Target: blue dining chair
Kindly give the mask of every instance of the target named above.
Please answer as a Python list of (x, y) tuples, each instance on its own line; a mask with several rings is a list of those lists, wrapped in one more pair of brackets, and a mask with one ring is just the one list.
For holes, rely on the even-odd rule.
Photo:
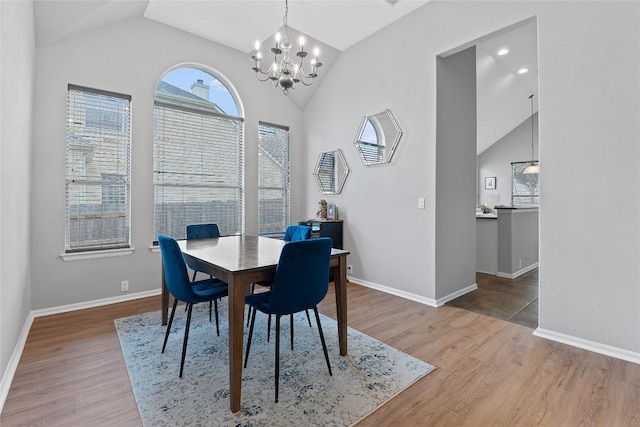
[(246, 295), (245, 302), (253, 308), (245, 357), (244, 367), (246, 368), (248, 361), (257, 310), (270, 316), (275, 314), (276, 322), (275, 367), (275, 402), (278, 402), (279, 376), (280, 318), (286, 315), (290, 315), (291, 343), (292, 351), (294, 334), (293, 314), (313, 308), (326, 362), (330, 375), (332, 375), (330, 362), (317, 308), (317, 304), (326, 296), (328, 290), (329, 270), (332, 242), (330, 238), (320, 238), (308, 240), (293, 242), (284, 246), (280, 255), (275, 277), (271, 285), (271, 289), (266, 292)]
[[(286, 229), (283, 238), (284, 241), (289, 242), (307, 240), (311, 237), (311, 227), (302, 225), (289, 225)], [(270, 287), (272, 283), (272, 280), (267, 280), (261, 281), (252, 284), (251, 293), (254, 293), (256, 284), (265, 287)], [(271, 319), (269, 316), (267, 341), (270, 341)], [(309, 325), (311, 328), (311, 318), (307, 310), (306, 314)], [(248, 327), (251, 314), (249, 310), (247, 321), (247, 325)]]
[[(161, 252), (166, 286), (175, 299), (166, 331), (162, 351), (164, 353), (170, 332), (178, 301), (186, 302), (187, 309), (187, 316), (184, 335), (182, 355), (179, 376), (182, 377), (192, 313), (193, 305), (202, 302), (209, 302), (224, 297), (228, 295), (228, 284), (216, 278), (211, 278), (193, 282), (189, 280), (185, 260), (176, 240), (164, 235), (158, 235), (158, 240)], [(216, 315), (216, 326), (219, 320)]]
[[(216, 238), (220, 237), (220, 233), (218, 225), (215, 223), (204, 223), (200, 224), (191, 224), (186, 226), (186, 240), (193, 240), (211, 238)], [(209, 321), (212, 321), (212, 302), (215, 306), (216, 322), (218, 326), (217, 318), (218, 320), (218, 311), (217, 300), (209, 303)], [(192, 281), (196, 280), (197, 272), (206, 273), (194, 266), (189, 265), (189, 268), (193, 270), (193, 276)], [(217, 331), (219, 336), (219, 327), (217, 326)], [(214, 277), (210, 275), (210, 279)]]

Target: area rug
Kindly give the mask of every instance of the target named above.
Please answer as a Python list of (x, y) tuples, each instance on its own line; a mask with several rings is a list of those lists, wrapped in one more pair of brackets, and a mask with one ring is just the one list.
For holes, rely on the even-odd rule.
[(194, 306), (183, 378), (178, 378), (186, 314), (183, 308), (178, 308), (165, 353), (161, 353), (165, 327), (160, 325), (160, 311), (115, 320), (127, 368), (141, 417), (145, 426), (346, 426), (357, 422), (420, 378), (430, 372), (434, 367), (348, 327), (348, 356), (339, 356), (337, 322), (321, 314), (321, 320), (333, 373), (329, 375), (312, 311), (312, 328), (303, 312), (294, 316), (294, 351), (290, 347), (290, 328), (288, 316), (281, 319), (280, 380), (279, 403), (274, 403), (274, 369), (275, 345), (273, 324), (270, 343), (266, 341), (267, 315), (257, 313), (253, 339), (247, 368), (243, 370), (241, 410), (233, 414), (229, 408), (228, 363), (228, 319), (226, 301), (220, 303), (220, 336), (216, 335), (215, 322), (208, 321), (208, 303)]

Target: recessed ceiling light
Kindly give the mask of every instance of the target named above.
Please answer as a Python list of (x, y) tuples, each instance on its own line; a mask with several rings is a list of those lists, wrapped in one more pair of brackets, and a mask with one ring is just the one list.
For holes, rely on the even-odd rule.
[(522, 68), (518, 70), (519, 75), (520, 74), (523, 74), (528, 72), (528, 69), (526, 68)]
[(498, 51), (498, 55), (502, 56), (507, 54), (508, 52), (509, 54), (509, 50), (505, 48), (503, 48)]

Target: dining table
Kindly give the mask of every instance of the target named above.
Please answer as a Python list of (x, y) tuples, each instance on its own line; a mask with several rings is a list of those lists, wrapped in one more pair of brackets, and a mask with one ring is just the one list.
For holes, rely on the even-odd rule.
[[(241, 409), (242, 367), (245, 319), (244, 319), (245, 297), (253, 283), (274, 278), (281, 251), (286, 242), (276, 238), (242, 235), (235, 235), (216, 238), (178, 241), (179, 246), (182, 251), (187, 264), (224, 281), (228, 284), (229, 370), (230, 408), (233, 413)], [(346, 276), (348, 251), (332, 248), (330, 262), (330, 271), (334, 282), (339, 346), (340, 356), (347, 356), (347, 280)], [(161, 318), (162, 324), (166, 325), (169, 303), (169, 292), (165, 284), (164, 269), (162, 267), (162, 301)]]

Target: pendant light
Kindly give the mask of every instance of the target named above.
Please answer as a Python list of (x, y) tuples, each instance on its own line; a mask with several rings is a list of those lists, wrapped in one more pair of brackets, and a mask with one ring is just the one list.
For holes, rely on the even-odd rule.
[(532, 164), (524, 169), (523, 174), (539, 174), (539, 170), (540, 170), (538, 162), (534, 160), (534, 120), (533, 113), (534, 115), (533, 98), (533, 93), (529, 98), (531, 101), (531, 160)]

